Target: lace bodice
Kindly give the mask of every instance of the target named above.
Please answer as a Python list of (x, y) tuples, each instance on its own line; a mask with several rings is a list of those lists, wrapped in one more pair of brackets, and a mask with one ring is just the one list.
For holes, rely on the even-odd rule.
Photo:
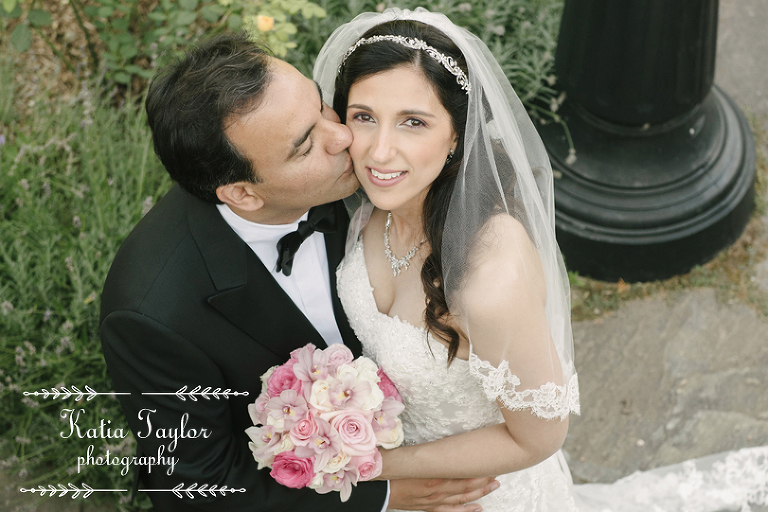
[[(447, 367), (447, 347), (429, 337), (426, 330), (378, 311), (368, 277), (363, 252), (362, 241), (357, 241), (337, 271), (338, 292), (350, 322), (364, 348), (364, 353), (381, 365), (398, 389), (403, 398), (405, 409), (401, 415), (407, 444), (422, 443), (495, 424), (503, 421), (494, 397), (499, 397), (506, 406), (505, 397), (519, 406), (532, 400), (543, 416), (574, 406), (568, 397), (578, 397), (574, 378), (567, 386), (546, 388), (509, 395), (510, 383), (514, 388), (514, 375), (479, 361), (457, 359)], [(498, 477), (501, 488), (479, 501), (486, 512), (705, 512), (727, 510), (750, 511), (748, 503), (768, 505), (768, 448), (762, 447), (731, 452), (652, 471), (633, 474), (613, 484), (596, 484), (573, 486), (567, 465), (561, 451), (534, 467)]]

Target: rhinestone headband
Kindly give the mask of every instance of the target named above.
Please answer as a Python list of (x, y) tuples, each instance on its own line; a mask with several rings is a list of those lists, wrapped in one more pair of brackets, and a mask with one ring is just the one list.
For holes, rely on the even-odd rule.
[(456, 77), (456, 81), (467, 94), (471, 91), (471, 85), (466, 75), (453, 58), (442, 53), (422, 40), (415, 38), (409, 38), (399, 35), (374, 35), (374, 36), (360, 39), (346, 51), (337, 70), (340, 71), (348, 57), (357, 49), (361, 46), (383, 41), (393, 42), (412, 49), (423, 50), (431, 57), (443, 66), (447, 70)]

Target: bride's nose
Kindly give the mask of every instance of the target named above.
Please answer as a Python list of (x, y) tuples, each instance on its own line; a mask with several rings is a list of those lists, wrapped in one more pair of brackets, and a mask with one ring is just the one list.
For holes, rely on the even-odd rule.
[(386, 163), (393, 158), (395, 151), (391, 134), (387, 130), (381, 129), (374, 134), (370, 151), (370, 155), (373, 160), (379, 163)]

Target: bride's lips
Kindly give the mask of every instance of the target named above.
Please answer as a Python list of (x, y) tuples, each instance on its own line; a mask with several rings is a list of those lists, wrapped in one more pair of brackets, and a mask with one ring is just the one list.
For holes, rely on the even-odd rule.
[(391, 187), (403, 180), (407, 176), (407, 171), (396, 171), (376, 168), (366, 167), (367, 175), (368, 178), (371, 183), (379, 187)]

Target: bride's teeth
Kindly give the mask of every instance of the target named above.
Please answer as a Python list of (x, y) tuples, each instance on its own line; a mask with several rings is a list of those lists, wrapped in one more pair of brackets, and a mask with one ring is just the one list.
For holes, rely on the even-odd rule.
[(380, 173), (373, 169), (370, 169), (371, 172), (373, 176), (379, 179), (384, 180), (389, 180), (399, 176), (405, 172), (403, 171), (395, 173)]

